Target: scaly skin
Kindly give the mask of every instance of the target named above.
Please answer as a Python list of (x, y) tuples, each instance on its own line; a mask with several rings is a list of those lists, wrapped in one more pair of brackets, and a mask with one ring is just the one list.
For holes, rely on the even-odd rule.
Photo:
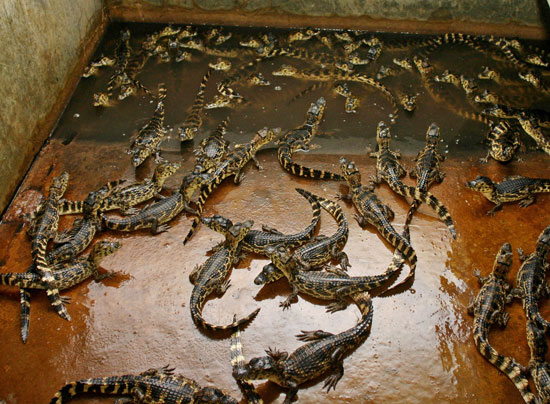
[(544, 330), (538, 328), (536, 324), (528, 320), (526, 323), (526, 331), (528, 344), (530, 349), (531, 357), (528, 365), (528, 369), (532, 377), (538, 394), (539, 402), (542, 404), (546, 404), (550, 403), (550, 366), (546, 361), (546, 357), (548, 350), (548, 345)]
[(348, 113), (355, 113), (360, 103), (359, 98), (353, 95), (348, 87), (347, 83), (341, 83), (334, 86), (334, 92), (339, 95), (345, 98), (345, 111)]
[(241, 54), (243, 50), (233, 49), (222, 49), (210, 47), (205, 45), (203, 41), (199, 38), (196, 37), (188, 41), (180, 43), (181, 47), (192, 49), (199, 51), (207, 55), (229, 58), (233, 58), (237, 57)]
[(155, 111), (152, 117), (147, 124), (140, 129), (128, 152), (132, 158), (132, 163), (136, 168), (143, 163), (147, 157), (155, 153), (157, 162), (160, 162), (159, 150), (159, 146), (166, 136), (166, 129), (164, 126), (164, 118), (165, 116), (164, 101), (166, 97), (166, 88), (163, 84), (159, 84), (159, 100)]
[[(62, 263), (52, 265), (54, 282), (55, 287), (59, 290), (66, 289), (83, 281), (92, 275), (98, 281), (111, 274), (99, 275), (97, 269), (102, 258), (112, 253), (121, 246), (119, 242), (105, 242), (96, 243), (87, 258), (81, 258), (68, 264)], [(46, 289), (46, 285), (33, 270), (35, 268), (31, 267), (24, 273), (0, 274), (0, 284), (15, 286), (20, 287), (20, 300), (21, 312), (20, 319), (21, 337), (24, 344), (27, 341), (30, 327), (30, 293), (27, 289)], [(63, 301), (68, 301), (68, 297), (63, 297)]]
[(42, 282), (46, 285), (46, 292), (53, 308), (60, 316), (66, 320), (70, 320), (70, 317), (64, 306), (59, 294), (59, 290), (54, 286), (55, 282), (50, 265), (46, 257), (46, 251), (49, 240), (54, 239), (58, 228), (59, 218), (58, 205), (68, 185), (69, 178), (69, 174), (65, 172), (55, 178), (50, 186), (48, 197), (44, 199), (39, 208), (37, 214), (37, 218), (29, 229), (29, 233), (32, 237), (31, 244), (31, 251), (34, 264)]
[(550, 154), (550, 137), (545, 134), (542, 130), (536, 118), (522, 114), (518, 117), (518, 121), (523, 130), (531, 137), (536, 141), (537, 147), (543, 150), (546, 154)]
[(222, 71), (226, 72), (230, 70), (232, 65), (231, 62), (220, 58), (219, 57), (215, 63), (212, 63), (214, 62), (209, 63), (209, 67), (217, 71)]
[(352, 81), (359, 82), (374, 88), (381, 92), (390, 102), (393, 108), (391, 116), (394, 121), (397, 119), (398, 113), (398, 108), (397, 103), (392, 93), (387, 87), (365, 74), (357, 73), (344, 72), (340, 70), (328, 69), (309, 69), (299, 70), (293, 66), (283, 65), (279, 70), (271, 72), (274, 76), (286, 76), (309, 80), (322, 81)]
[[(177, 171), (181, 167), (181, 163), (175, 163), (168, 162), (157, 165), (152, 178), (144, 180), (143, 182), (130, 185), (120, 189), (103, 199), (99, 205), (97, 210), (102, 212), (119, 209), (125, 214), (133, 214), (137, 213), (133, 206), (151, 199), (155, 197), (162, 198), (161, 194), (165, 181)], [(60, 207), (64, 214), (82, 213), (84, 201), (70, 201), (64, 200)]]
[(287, 42), (289, 45), (296, 41), (306, 41), (318, 35), (320, 32), (319, 30), (309, 29), (305, 29), (307, 30), (295, 31), (290, 33), (288, 37)]
[(356, 326), (339, 334), (332, 334), (321, 330), (313, 331), (304, 331), (296, 337), (303, 341), (311, 341), (291, 353), (270, 350), (266, 351), (268, 356), (253, 358), (245, 365), (233, 370), (233, 376), (238, 380), (249, 380), (268, 379), (287, 389), (287, 393), (284, 404), (290, 404), (297, 394), (298, 386), (330, 371), (324, 385), (328, 391), (335, 388), (338, 382), (344, 373), (343, 360), (347, 355), (361, 345), (367, 339), (372, 321), (372, 302), (368, 293), (355, 295), (354, 299), (363, 316)]
[(143, 404), (161, 403), (166, 404), (237, 404), (238, 401), (217, 388), (208, 387), (202, 388), (195, 381), (173, 373), (173, 369), (166, 366), (159, 369), (150, 369), (138, 375), (128, 375), (99, 378), (85, 379), (68, 384), (56, 393), (50, 404), (61, 404), (82, 393), (95, 393), (105, 395), (122, 395), (131, 396), (133, 404)]
[(497, 161), (504, 163), (506, 163), (512, 160), (517, 150), (522, 147), (522, 143), (519, 139), (519, 134), (514, 130), (510, 126), (506, 121), (501, 121), (497, 124), (491, 124), (491, 128), (486, 138), (489, 143), (489, 149), (486, 157), (480, 160), (481, 162), (486, 163), (488, 162), (488, 158), (491, 157)]
[[(300, 247), (294, 252), (293, 257), (300, 270), (308, 271), (317, 267), (324, 266), (331, 260), (338, 260), (342, 270), (346, 271), (350, 265), (346, 254), (342, 251), (347, 241), (349, 230), (347, 220), (340, 206), (334, 202), (317, 196), (317, 199), (323, 209), (324, 209), (334, 217), (338, 225), (337, 231), (332, 236), (318, 236), (312, 241)], [(269, 268), (265, 267), (262, 273), (256, 278), (255, 283), (258, 284), (275, 281), (283, 276), (283, 271), (274, 271)], [(268, 280), (263, 283), (263, 279)]]
[(117, 99), (122, 100), (131, 95), (135, 95), (139, 89), (153, 98), (153, 94), (137, 80), (137, 77), (151, 56), (150, 52), (143, 49), (129, 60), (124, 71), (122, 80), (120, 93)]
[(111, 105), (111, 100), (114, 89), (120, 86), (124, 81), (126, 68), (131, 55), (132, 50), (130, 46), (130, 31), (127, 29), (121, 32), (121, 37), (114, 51), (114, 71), (108, 82), (106, 92), (94, 93), (94, 101), (93, 105), (97, 107), (101, 106), (106, 107)]
[(240, 320), (234, 321), (230, 324), (222, 326), (214, 325), (206, 321), (202, 316), (202, 312), (205, 301), (208, 296), (216, 291), (221, 296), (231, 284), (227, 278), (232, 266), (239, 261), (240, 247), (240, 243), (249, 231), (254, 221), (247, 221), (247, 222), (235, 224), (229, 229), (226, 235), (225, 241), (221, 247), (200, 266), (196, 267), (189, 276), (190, 280), (194, 285), (189, 304), (192, 318), (196, 325), (210, 331), (221, 331), (238, 327), (253, 319), (257, 315), (260, 310), (259, 308)]
[[(310, 225), (300, 232), (295, 234), (287, 235), (281, 233), (274, 229), (264, 226), (259, 230), (250, 230), (240, 244), (242, 251), (266, 255), (266, 247), (282, 245), (292, 248), (298, 247), (308, 241), (312, 238), (320, 218), (321, 212), (321, 208), (318, 199), (318, 197), (300, 188), (296, 188), (296, 191), (306, 198), (312, 207), (313, 213), (313, 217)], [(210, 228), (222, 234), (226, 235), (233, 224), (230, 220), (218, 215), (208, 218), (203, 218), (202, 222)]]
[(421, 76), (422, 83), (433, 100), (437, 103), (444, 106), (456, 114), (466, 119), (484, 123), (488, 125), (489, 121), (487, 117), (479, 113), (464, 109), (463, 107), (456, 102), (456, 97), (445, 88), (442, 88), (435, 79), (435, 73), (434, 68), (427, 59), (414, 56), (413, 62)]
[(550, 112), (538, 109), (515, 108), (504, 104), (495, 104), (490, 107), (482, 111), (482, 114), (502, 119), (517, 119), (522, 118), (532, 120), (534, 125), (550, 128)]
[(545, 281), (547, 272), (549, 265), (547, 258), (550, 250), (550, 226), (541, 232), (538, 239), (535, 252), (525, 257), (520, 249), (519, 251), (522, 264), (517, 274), (516, 287), (512, 292), (513, 296), (521, 298), (526, 318), (545, 330), (550, 329), (550, 322), (546, 321), (541, 315), (538, 308), (538, 302), (544, 296), (550, 296), (550, 289)]
[(276, 143), (278, 147), (277, 153), (279, 162), (284, 169), (298, 176), (316, 179), (342, 180), (342, 177), (337, 174), (322, 170), (312, 169), (293, 162), (292, 159), (293, 154), (298, 151), (308, 151), (319, 146), (311, 145), (310, 143), (314, 136), (317, 134), (320, 122), (324, 114), (326, 103), (325, 99), (321, 97), (316, 102), (311, 104), (306, 116), (306, 120), (304, 124), (285, 133)]
[(215, 170), (208, 174), (209, 179), (204, 181), (197, 203), (196, 210), (196, 216), (188, 233), (183, 243), (186, 244), (197, 230), (204, 205), (208, 197), (224, 179), (234, 175), (234, 184), (239, 184), (244, 177), (243, 170), (246, 165), (251, 159), (255, 162), (257, 167), (262, 168), (255, 156), (257, 151), (263, 146), (268, 143), (280, 134), (280, 128), (270, 129), (262, 128), (249, 143), (234, 146), (234, 148), (216, 168)]
[(377, 173), (373, 181), (377, 184), (384, 180), (393, 191), (404, 197), (410, 197), (426, 204), (434, 210), (440, 219), (447, 227), (453, 238), (456, 238), (456, 233), (452, 219), (445, 206), (434, 196), (428, 192), (402, 184), (401, 178), (406, 175), (406, 171), (399, 162), (400, 154), (390, 150), (391, 135), (389, 129), (384, 122), (379, 122), (377, 129), (377, 135), (378, 151), (369, 154), (369, 157), (377, 158), (376, 167)]
[[(439, 153), (437, 149), (440, 139), (440, 131), (438, 126), (433, 122), (429, 127), (426, 134), (426, 145), (418, 154), (415, 159), (416, 164), (415, 169), (409, 172), (410, 177), (418, 179), (416, 187), (420, 192), (426, 192), (434, 181), (441, 183), (445, 177), (445, 173), (441, 173), (440, 164), (445, 158)], [(414, 200), (409, 210), (406, 223), (410, 223), (413, 215), (420, 205), (418, 201)]]
[(349, 188), (348, 194), (339, 194), (338, 197), (345, 200), (351, 200), (359, 213), (355, 217), (360, 226), (364, 227), (369, 223), (374, 226), (386, 241), (387, 241), (409, 261), (411, 269), (409, 274), (400, 284), (405, 283), (414, 276), (417, 262), (417, 256), (409, 241), (405, 237), (400, 235), (391, 224), (390, 220), (394, 217), (394, 213), (389, 206), (382, 203), (373, 191), (374, 186), (363, 186), (361, 183), (361, 176), (353, 161), (347, 161), (343, 156), (340, 160), (342, 172), (348, 184)]
[(344, 310), (347, 306), (346, 297), (371, 290), (380, 287), (392, 277), (398, 269), (391, 266), (391, 270), (380, 275), (368, 276), (357, 276), (351, 277), (341, 270), (331, 269), (327, 272), (303, 270), (301, 265), (288, 247), (282, 246), (268, 247), (266, 253), (272, 264), (284, 274), (291, 287), (291, 294), (279, 305), (285, 309), (289, 309), (293, 301), (297, 299), (298, 293), (302, 293), (323, 300), (335, 301), (327, 306), (327, 312), (333, 313), (340, 310)]
[(542, 179), (523, 177), (518, 175), (503, 179), (500, 183), (494, 183), (490, 178), (483, 176), (478, 176), (473, 180), (466, 183), (466, 187), (481, 193), (484, 197), (495, 204), (493, 208), (487, 212), (487, 215), (494, 215), (497, 210), (501, 209), (503, 203), (518, 201), (521, 207), (526, 207), (535, 202), (535, 193), (539, 193), (550, 192), (550, 179)]
[(203, 77), (201, 82), (193, 104), (191, 108), (191, 111), (183, 123), (178, 129), (178, 134), (181, 142), (182, 141), (192, 140), (195, 136), (202, 124), (201, 111), (204, 105), (204, 95), (207, 83), (212, 71), (211, 67)]
[(196, 214), (196, 211), (189, 206), (186, 200), (182, 188), (171, 195), (143, 208), (139, 213), (122, 218), (115, 218), (100, 214), (102, 227), (114, 230), (129, 232), (141, 229), (151, 229), (151, 233), (154, 235), (168, 230), (170, 227), (167, 223), (177, 216), (184, 210), (191, 214)]
[(519, 391), (526, 403), (537, 403), (536, 397), (531, 392), (527, 380), (522, 371), (522, 367), (511, 357), (506, 357), (498, 353), (490, 344), (488, 338), (490, 326), (496, 323), (505, 327), (509, 319), (509, 314), (504, 311), (504, 307), (507, 302), (507, 292), (509, 288), (506, 278), (512, 263), (513, 255), (510, 243), (505, 243), (500, 249), (496, 257), (492, 273), (485, 278), (480, 276), (478, 269), (474, 273), (482, 286), (476, 298), (471, 301), (468, 307), (468, 313), (474, 316), (473, 333), (474, 342), (479, 351), (492, 365), (496, 367), (510, 379)]

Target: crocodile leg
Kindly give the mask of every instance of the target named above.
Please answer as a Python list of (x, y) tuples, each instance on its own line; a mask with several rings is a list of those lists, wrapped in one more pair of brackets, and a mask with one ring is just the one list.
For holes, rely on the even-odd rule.
[(491, 216), (493, 216), (496, 212), (502, 208), (502, 203), (498, 202), (493, 208), (488, 211), (487, 211), (486, 215)]
[(324, 384), (323, 388), (327, 388), (328, 393), (332, 387), (334, 390), (339, 380), (343, 377), (344, 373), (343, 361), (341, 357), (343, 353), (343, 346), (340, 346), (332, 353), (331, 358), (333, 362), (332, 368), (332, 372), (327, 378)]
[(333, 336), (335, 334), (321, 330), (316, 330), (314, 331), (301, 331), (301, 333), (297, 335), (296, 336), (298, 340), (303, 341), (314, 341)]
[(283, 404), (290, 404), (294, 401), (296, 396), (297, 396), (298, 389), (297, 386), (296, 386), (289, 388), (289, 389), (286, 394), (285, 400), (284, 400)]
[(293, 284), (291, 292), (288, 297), (284, 300), (280, 302), (279, 306), (284, 308), (282, 310), (289, 309), (291, 305), (293, 300), (297, 300), (298, 290)]
[(535, 202), (535, 196), (531, 194), (528, 194), (525, 199), (520, 200), (519, 203), (520, 206), (525, 208), (526, 207), (527, 207)]
[(202, 268), (202, 266), (197, 264), (189, 275), (189, 279), (192, 284), (195, 285), (198, 275)]

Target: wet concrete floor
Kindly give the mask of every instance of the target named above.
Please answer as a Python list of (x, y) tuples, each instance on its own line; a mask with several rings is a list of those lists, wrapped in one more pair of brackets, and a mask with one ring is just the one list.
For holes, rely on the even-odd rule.
[[(512, 383), (478, 353), (472, 339), (472, 318), (465, 312), (469, 301), (480, 290), (472, 270), (488, 274), (499, 246), (506, 241), (531, 253), (539, 233), (550, 223), (548, 211), (549, 196), (541, 195), (536, 204), (524, 209), (515, 204), (507, 205), (492, 218), (484, 214), (492, 205), (480, 195), (466, 189), (463, 184), (481, 173), (499, 180), (510, 175), (550, 177), (549, 156), (532, 149), (531, 140), (523, 137), (529, 149), (508, 165), (478, 162), (486, 154), (482, 141), (487, 129), (483, 124), (462, 120), (445, 105), (434, 103), (413, 74), (387, 81), (389, 88), (404, 88), (419, 93), (417, 110), (410, 115), (402, 111), (393, 129), (395, 149), (401, 150), (405, 167), (413, 168), (416, 152), (422, 147), (427, 126), (435, 120), (441, 128), (446, 180), (430, 190), (445, 204), (455, 221), (458, 237), (455, 242), (430, 210), (422, 206), (411, 223), (411, 240), (419, 258), (414, 285), (402, 293), (373, 299), (374, 315), (370, 338), (344, 361), (345, 373), (334, 392), (323, 392), (320, 380), (307, 384), (299, 393), (300, 403), (332, 402), (337, 403), (516, 403), (522, 400)], [(203, 226), (185, 247), (182, 243), (192, 219), (182, 216), (173, 221), (169, 231), (153, 237), (146, 231), (124, 234), (109, 231), (99, 234), (98, 239), (120, 240), (124, 247), (102, 262), (102, 269), (119, 272), (119, 276), (98, 283), (89, 281), (61, 293), (73, 301), (68, 307), (73, 320), (67, 323), (53, 312), (44, 293), (32, 293), (31, 326), (28, 344), (22, 344), (19, 334), (19, 292), (12, 288), (0, 288), (0, 398), (9, 403), (45, 403), (67, 382), (84, 378), (133, 373), (170, 364), (176, 371), (204, 385), (214, 385), (242, 397), (231, 375), (228, 338), (198, 330), (191, 320), (188, 304), (192, 286), (187, 278), (192, 268), (206, 260), (208, 250), (223, 238)], [(149, 176), (154, 164), (150, 161), (135, 171), (126, 152), (131, 137), (151, 114), (154, 106), (146, 96), (131, 97), (106, 110), (92, 107), (92, 93), (104, 90), (111, 71), (107, 69), (99, 77), (82, 80), (49, 143), (43, 148), (0, 223), (0, 259), (3, 272), (24, 272), (31, 262), (30, 243), (21, 214), (32, 212), (53, 177), (66, 170), (72, 175), (66, 198), (78, 200), (107, 181), (123, 177), (129, 182)], [(290, 98), (309, 83), (291, 78), (275, 78), (269, 73), (285, 61), (277, 59), (263, 63), (259, 69), (273, 82), (271, 86), (242, 89), (253, 103), (236, 111), (220, 110), (204, 111), (205, 123), (202, 134), (192, 144), (180, 146), (176, 137), (163, 143), (162, 156), (172, 161), (183, 161), (183, 167), (166, 185), (175, 190), (192, 166), (191, 149), (230, 112), (232, 120), (227, 138), (236, 143), (247, 141), (261, 126), (281, 126), (285, 131), (302, 123), (309, 103), (324, 95), (328, 106), (317, 140), (321, 148), (295, 158), (307, 166), (338, 171), (338, 156), (354, 159), (365, 180), (375, 173), (374, 160), (365, 157), (368, 149), (375, 147), (375, 127), (391, 110), (386, 100), (375, 92), (352, 86), (362, 101), (356, 114), (344, 113), (343, 99), (334, 95), (328, 86), (291, 103)], [(282, 311), (278, 303), (291, 291), (284, 279), (263, 288), (252, 282), (267, 260), (254, 254), (232, 270), (230, 287), (223, 297), (208, 300), (203, 317), (214, 323), (227, 324), (235, 313), (242, 315), (259, 306), (260, 313), (242, 334), (246, 358), (259, 356), (270, 346), (291, 352), (302, 344), (293, 336), (303, 330), (340, 332), (354, 325), (361, 316), (355, 306), (334, 314), (325, 313), (325, 303), (302, 296), (288, 311)], [(264, 168), (258, 172), (251, 163), (240, 186), (226, 180), (206, 203), (205, 215), (221, 214), (235, 221), (253, 219), (258, 227), (265, 223), (286, 233), (303, 229), (311, 219), (310, 205), (293, 190), (298, 186), (329, 199), (347, 188), (341, 183), (299, 179), (281, 170), (272, 144), (257, 154)], [(209, 62), (217, 58), (196, 54), (192, 62), (159, 64), (151, 60), (138, 78), (151, 89), (161, 81), (167, 84), (166, 123), (171, 127), (183, 120)], [(350, 223), (350, 237), (345, 249), (351, 264), (350, 275), (379, 274), (385, 269), (394, 252), (372, 228), (361, 229), (353, 219), (354, 207), (341, 203)], [(489, 337), (496, 349), (526, 365), (529, 359), (525, 335), (525, 319), (519, 301), (514, 301), (507, 309), (512, 316), (506, 330), (493, 329)], [(456, 55), (438, 51), (432, 59), (441, 65), (470, 75), (484, 63), (501, 63), (459, 48)], [(395, 212), (394, 227), (402, 229), (409, 204), (383, 184), (376, 192)], [(283, 402), (283, 390), (264, 380), (256, 384), (265, 402)], [(114, 26), (97, 53), (111, 53), (119, 28)], [(333, 220), (323, 212), (319, 233), (330, 234), (337, 228)], [(113, 399), (88, 395), (73, 402), (106, 403)], [(63, 216), (60, 229), (68, 229), (73, 219)], [(133, 34), (156, 28), (131, 26)], [(208, 84), (207, 101), (215, 94), (214, 84)], [(513, 280), (519, 264), (516, 257), (509, 279)], [(547, 302), (542, 303), (543, 316), (550, 316)], [(135, 47), (144, 36), (134, 35)], [(210, 83), (224, 76), (216, 72)], [(381, 55), (390, 59), (404, 53)], [(465, 62), (473, 58), (476, 66)]]

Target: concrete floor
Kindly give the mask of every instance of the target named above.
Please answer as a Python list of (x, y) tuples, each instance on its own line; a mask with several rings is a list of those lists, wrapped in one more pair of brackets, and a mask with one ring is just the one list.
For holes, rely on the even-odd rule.
[[(489, 274), (497, 250), (506, 240), (530, 253), (540, 231), (549, 224), (548, 196), (540, 196), (536, 204), (525, 209), (509, 204), (492, 219), (484, 214), (492, 205), (479, 195), (466, 189), (463, 184), (481, 173), (499, 179), (515, 174), (550, 178), (549, 156), (530, 149), (510, 165), (477, 162), (486, 153), (481, 142), (486, 130), (482, 124), (464, 122), (443, 105), (435, 105), (413, 76), (388, 84), (420, 92), (418, 108), (411, 116), (402, 113), (393, 129), (396, 149), (402, 149), (404, 166), (412, 168), (417, 150), (422, 146), (426, 129), (433, 120), (441, 126), (443, 141), (440, 150), (448, 156), (442, 167), (448, 176), (431, 190), (448, 208), (455, 221), (459, 238), (453, 242), (444, 225), (422, 206), (411, 224), (411, 239), (418, 256), (417, 275), (411, 288), (397, 295), (375, 298), (372, 331), (367, 341), (345, 360), (345, 374), (334, 391), (325, 394), (319, 379), (299, 391), (299, 403), (315, 403), (327, 400), (336, 403), (517, 403), (521, 398), (512, 383), (479, 355), (472, 341), (472, 319), (466, 313), (467, 302), (479, 291), (473, 268)], [(187, 277), (194, 266), (206, 261), (207, 253), (222, 237), (203, 226), (187, 246), (181, 245), (192, 218), (182, 216), (173, 221), (168, 232), (152, 237), (146, 230), (130, 234), (103, 232), (97, 239), (119, 239), (124, 247), (103, 261), (102, 268), (122, 274), (100, 283), (86, 282), (62, 293), (71, 297), (71, 323), (60, 319), (51, 309), (44, 293), (32, 293), (30, 340), (24, 346), (19, 339), (19, 291), (5, 287), (0, 289), (0, 398), (10, 403), (45, 403), (67, 382), (83, 378), (133, 373), (170, 364), (176, 371), (205, 385), (215, 385), (238, 397), (242, 396), (231, 376), (228, 339), (198, 330), (190, 319), (188, 303), (192, 287)], [(110, 109), (93, 109), (92, 93), (103, 89), (110, 74), (107, 70), (98, 77), (82, 81), (65, 112), (50, 143), (44, 147), (0, 224), (0, 259), (2, 272), (24, 271), (31, 262), (30, 244), (21, 214), (35, 210), (42, 192), (55, 175), (67, 170), (72, 177), (66, 198), (79, 199), (108, 180), (144, 178), (151, 174), (152, 161), (134, 171), (125, 152), (130, 136), (150, 115), (154, 106), (143, 96), (131, 98)], [(262, 126), (280, 126), (285, 130), (302, 123), (308, 104), (322, 94), (328, 99), (327, 112), (317, 141), (322, 148), (295, 158), (311, 167), (338, 170), (338, 156), (354, 159), (365, 180), (374, 173), (374, 161), (366, 157), (367, 147), (374, 147), (375, 126), (390, 110), (383, 96), (356, 88), (363, 102), (357, 114), (345, 114), (342, 101), (325, 88), (291, 104), (287, 101), (308, 83), (289, 78), (273, 78), (269, 73), (283, 61), (262, 64), (262, 72), (272, 80), (272, 87), (244, 89), (254, 104), (233, 113), (228, 139), (236, 143), (243, 142)], [(253, 279), (267, 261), (260, 256), (250, 256), (231, 272), (231, 286), (223, 297), (208, 300), (203, 317), (214, 323), (227, 324), (235, 313), (242, 315), (259, 306), (261, 312), (242, 334), (246, 358), (260, 355), (270, 346), (291, 352), (302, 344), (293, 337), (302, 330), (343, 331), (356, 323), (360, 315), (355, 306), (331, 315), (325, 313), (325, 303), (302, 296), (287, 312), (279, 309), (279, 302), (291, 291), (284, 279), (263, 288), (253, 284)], [(236, 221), (253, 219), (257, 227), (265, 223), (284, 232), (298, 231), (310, 223), (311, 209), (294, 188), (301, 187), (329, 199), (346, 188), (337, 182), (319, 182), (293, 177), (280, 168), (273, 145), (258, 153), (264, 168), (260, 171), (247, 166), (245, 180), (237, 187), (229, 179), (208, 200), (204, 215), (219, 213)], [(168, 86), (166, 123), (171, 126), (183, 120), (210, 57), (196, 56), (189, 65), (149, 63), (140, 79), (151, 89), (162, 79)], [(394, 252), (373, 229), (361, 229), (353, 219), (354, 206), (341, 204), (350, 223), (350, 237), (345, 249), (350, 259), (352, 275), (382, 273)], [(512, 316), (506, 330), (494, 329), (489, 336), (496, 349), (526, 365), (529, 359), (521, 304), (515, 300), (508, 308)], [(168, 188), (176, 189), (193, 164), (190, 153), (192, 147), (171, 139), (162, 146), (164, 157), (175, 162), (183, 159), (183, 168), (167, 183)], [(384, 185), (376, 190), (380, 198), (395, 210), (395, 227), (401, 230), (409, 205)], [(478, 67), (455, 61), (469, 60), (466, 51), (458, 50), (456, 55), (438, 54), (433, 59), (442, 65), (452, 60), (469, 74)], [(272, 383), (259, 382), (259, 392), (267, 403), (284, 401), (282, 390)], [(214, 128), (229, 111), (205, 111), (205, 133)], [(319, 233), (330, 234), (336, 227), (333, 220), (323, 212)], [(89, 396), (73, 402), (106, 403), (113, 400)], [(98, 51), (108, 53), (114, 44), (111, 35)], [(63, 217), (61, 229), (69, 227), (73, 218)], [(519, 266), (517, 258), (509, 278), (511, 283)], [(545, 301), (541, 312), (548, 318), (550, 311)], [(214, 84), (209, 84), (207, 99), (214, 93)], [(132, 27), (133, 33), (150, 28)]]

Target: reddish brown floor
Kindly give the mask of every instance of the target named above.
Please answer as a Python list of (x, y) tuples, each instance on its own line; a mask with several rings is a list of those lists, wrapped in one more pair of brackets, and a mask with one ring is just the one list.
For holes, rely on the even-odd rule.
[[(521, 399), (512, 383), (479, 355), (472, 341), (472, 320), (465, 311), (469, 301), (479, 289), (472, 269), (488, 274), (499, 246), (506, 241), (531, 253), (538, 235), (550, 222), (548, 211), (549, 196), (540, 196), (536, 204), (524, 209), (512, 203), (492, 218), (484, 215), (492, 205), (481, 196), (464, 188), (464, 183), (482, 173), (497, 179), (514, 174), (550, 178), (549, 157), (532, 149), (507, 166), (493, 162), (483, 165), (477, 160), (485, 154), (480, 143), (484, 133), (483, 125), (465, 123), (441, 106), (434, 105), (424, 93), (413, 116), (402, 116), (393, 129), (396, 148), (402, 148), (404, 165), (412, 168), (414, 155), (423, 142), (425, 130), (433, 120), (440, 124), (444, 140), (440, 150), (449, 150), (442, 169), (448, 174), (443, 183), (432, 188), (432, 192), (447, 206), (456, 223), (458, 239), (454, 242), (444, 226), (427, 207), (421, 207), (411, 226), (411, 241), (418, 255), (417, 274), (412, 288), (394, 296), (375, 298), (372, 331), (367, 341), (345, 360), (345, 374), (334, 391), (324, 392), (320, 381), (306, 385), (299, 393), (300, 403), (332, 402), (337, 403), (518, 403)], [(183, 216), (174, 221), (169, 231), (153, 237), (145, 231), (130, 234), (102, 233), (99, 238), (122, 240), (123, 248), (103, 261), (103, 269), (120, 272), (120, 276), (99, 283), (87, 282), (62, 293), (73, 300), (68, 308), (73, 320), (66, 323), (53, 312), (44, 293), (32, 293), (30, 340), (25, 345), (20, 341), (18, 290), (0, 288), (0, 398), (10, 403), (45, 403), (67, 382), (83, 378), (142, 372), (150, 367), (175, 366), (176, 371), (205, 385), (214, 385), (241, 397), (231, 374), (228, 339), (199, 331), (190, 319), (188, 303), (192, 287), (187, 276), (194, 266), (205, 261), (208, 250), (222, 238), (203, 226), (187, 246), (181, 245), (191, 220)], [(53, 177), (66, 169), (72, 178), (66, 197), (77, 200), (109, 179), (135, 177), (127, 155), (128, 137), (150, 115), (152, 107), (144, 97), (130, 99), (109, 110), (93, 110), (90, 94), (104, 86), (109, 74), (104, 75), (81, 83), (50, 143), (44, 148), (0, 224), (2, 272), (26, 270), (31, 261), (29, 243), (21, 215), (35, 209), (41, 192)], [(303, 296), (286, 312), (278, 304), (290, 291), (285, 279), (262, 289), (251, 281), (268, 261), (253, 255), (232, 271), (230, 287), (223, 297), (208, 300), (203, 316), (213, 323), (227, 324), (235, 313), (242, 315), (259, 306), (260, 313), (242, 334), (246, 358), (260, 355), (269, 347), (292, 351), (302, 344), (293, 336), (303, 330), (343, 331), (356, 323), (360, 314), (354, 306), (333, 315), (325, 313), (325, 304)], [(281, 170), (273, 146), (258, 154), (264, 168), (258, 172), (251, 164), (241, 185), (226, 181), (208, 200), (205, 215), (220, 213), (236, 221), (253, 219), (258, 227), (265, 223), (287, 233), (301, 229), (311, 221), (311, 208), (293, 189), (299, 186), (329, 199), (346, 188), (340, 183), (298, 179)], [(374, 161), (366, 158), (366, 148), (374, 146), (374, 127), (386, 113), (370, 106), (384, 99), (371, 94), (356, 115), (344, 114), (341, 98), (328, 98), (327, 115), (321, 127), (320, 150), (296, 157), (307, 166), (338, 170), (338, 156), (344, 155), (355, 160), (365, 180), (374, 173)], [(283, 91), (260, 88), (256, 93), (265, 103), (252, 110), (234, 111), (229, 138), (238, 143), (264, 125), (279, 125), (285, 130), (301, 123), (307, 106), (318, 94), (291, 105), (287, 103), (298, 80), (273, 80)], [(345, 249), (352, 265), (350, 275), (381, 273), (390, 261), (393, 252), (372, 229), (361, 229), (353, 219), (354, 207), (342, 204), (350, 225), (350, 237)], [(185, 86), (177, 84), (183, 72), (181, 65), (150, 65), (156, 72), (144, 72), (144, 83), (154, 88), (159, 76), (168, 83), (167, 123), (173, 125), (194, 96), (204, 64), (186, 71)], [(525, 366), (529, 360), (521, 306), (516, 300), (508, 309), (512, 315), (506, 330), (493, 329), (490, 340), (501, 353), (514, 356)], [(376, 193), (395, 210), (394, 226), (401, 230), (409, 204), (383, 184)], [(272, 383), (258, 382), (263, 401), (282, 403), (285, 394)], [(192, 164), (188, 146), (182, 148), (184, 167), (167, 184), (175, 190)], [(163, 145), (165, 158), (180, 160), (179, 142), (172, 140)], [(206, 112), (206, 127), (212, 129), (227, 111)], [(323, 212), (320, 233), (329, 234), (337, 228), (333, 220)], [(153, 168), (150, 162), (136, 172), (137, 179), (147, 177)], [(86, 397), (73, 402), (106, 403), (113, 399)], [(516, 258), (509, 280), (513, 279), (519, 264)], [(72, 218), (64, 217), (61, 228), (69, 227)], [(550, 312), (545, 302), (542, 313), (548, 317)], [(64, 145), (75, 132), (74, 141)]]

